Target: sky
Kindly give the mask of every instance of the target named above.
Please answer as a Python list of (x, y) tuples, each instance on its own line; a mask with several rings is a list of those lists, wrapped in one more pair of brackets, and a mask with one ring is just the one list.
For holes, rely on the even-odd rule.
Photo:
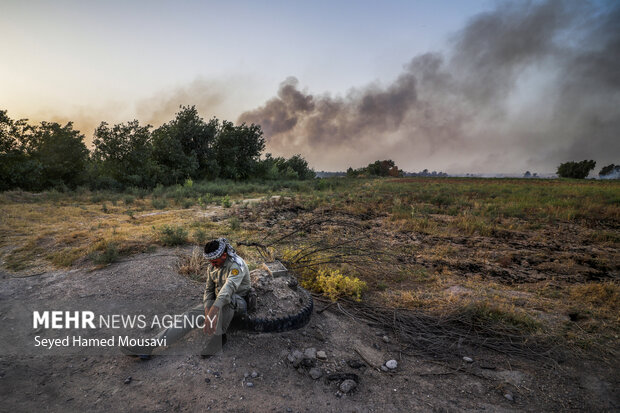
[(360, 167), (379, 159), (393, 159), (400, 168), (411, 172), (425, 169), (458, 173), (553, 173), (559, 163), (571, 160), (595, 159), (598, 167), (620, 162), (620, 7), (619, 1), (413, 1), (221, 1), (1, 1), (0, 10), (0, 106), (12, 118), (65, 122), (72, 121), (90, 143), (94, 129), (102, 120), (112, 124), (134, 120), (158, 126), (172, 119), (181, 105), (195, 105), (204, 119), (217, 118), (262, 125), (267, 142), (266, 151), (278, 156), (303, 155), (315, 170), (342, 170)]

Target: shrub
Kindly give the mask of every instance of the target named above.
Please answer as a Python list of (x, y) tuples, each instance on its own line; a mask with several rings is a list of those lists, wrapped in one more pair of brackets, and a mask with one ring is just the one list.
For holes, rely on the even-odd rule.
[(236, 231), (240, 229), (240, 222), (238, 218), (237, 217), (233, 217), (229, 219), (230, 230)]
[(232, 204), (230, 199), (228, 195), (227, 195), (223, 197), (221, 201), (221, 205), (225, 208), (230, 208)]
[(124, 197), (124, 201), (125, 205), (130, 205), (134, 203), (135, 199), (135, 197), (131, 195), (127, 195)]
[(113, 242), (106, 242), (103, 247), (103, 251), (95, 252), (91, 254), (91, 258), (94, 263), (100, 265), (104, 265), (112, 263), (118, 261), (119, 255), (117, 244)]
[(206, 193), (200, 197), (199, 197), (198, 201), (199, 205), (203, 208), (206, 208), (213, 200), (213, 196), (212, 194), (207, 192), (208, 193)]
[(152, 204), (153, 208), (158, 209), (164, 209), (167, 207), (167, 203), (166, 200), (162, 199), (158, 199), (154, 198), (153, 200), (152, 198)]
[(207, 236), (206, 232), (201, 228), (197, 228), (193, 233), (193, 237), (196, 242), (197, 243), (202, 245), (206, 242)]
[(303, 286), (316, 292), (323, 293), (332, 300), (336, 300), (340, 297), (351, 297), (357, 301), (361, 301), (361, 296), (363, 291), (367, 290), (367, 286), (365, 282), (360, 280), (356, 277), (351, 277), (345, 276), (338, 270), (329, 270), (325, 268), (321, 268), (318, 272), (316, 278), (302, 282)]
[(169, 246), (182, 245), (187, 243), (188, 232), (183, 227), (179, 226), (175, 227), (167, 225), (165, 225), (156, 230), (159, 241), (164, 245)]

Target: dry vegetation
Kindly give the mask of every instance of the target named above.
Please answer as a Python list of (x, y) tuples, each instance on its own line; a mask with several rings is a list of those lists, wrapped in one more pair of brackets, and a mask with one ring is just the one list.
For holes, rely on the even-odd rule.
[[(619, 247), (620, 239), (620, 182), (559, 180), (416, 178), (387, 180), (337, 179), (287, 185), (217, 183), (212, 186), (196, 184), (123, 194), (79, 192), (64, 194), (53, 192), (35, 194), (13, 191), (0, 194), (0, 247), (3, 267), (23, 275), (60, 267), (107, 264), (123, 256), (152, 249), (159, 245), (200, 244), (211, 237), (228, 236), (239, 248), (252, 267), (276, 256), (297, 272), (303, 284), (333, 299), (349, 297), (373, 308), (403, 308), (401, 327), (429, 318), (448, 327), (440, 331), (464, 332), (460, 327), (478, 325), (487, 343), (491, 337), (539, 339), (552, 347), (558, 345), (612, 359), (616, 356), (620, 326)], [(180, 271), (194, 278), (200, 278), (201, 255), (197, 252), (180, 264)], [(428, 341), (427, 348), (442, 343)], [(447, 340), (463, 338), (447, 334)]]

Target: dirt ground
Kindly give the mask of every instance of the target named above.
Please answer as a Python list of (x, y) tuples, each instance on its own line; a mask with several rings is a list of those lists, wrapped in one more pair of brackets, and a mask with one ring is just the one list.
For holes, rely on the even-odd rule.
[[(154, 356), (150, 361), (142, 361), (113, 352), (105, 355), (80, 354), (55, 356), (3, 351), (0, 356), (0, 406), (2, 411), (151, 411), (305, 412), (310, 411), (340, 412), (481, 411), (617, 411), (620, 407), (618, 371), (612, 366), (588, 360), (570, 360), (551, 369), (532, 361), (506, 358), (495, 353), (475, 352), (455, 346), (454, 360), (449, 363), (403, 355), (393, 337), (350, 318), (335, 305), (319, 313), (327, 304), (317, 300), (311, 322), (302, 329), (283, 333), (248, 334), (240, 331), (231, 333), (223, 352), (205, 361), (198, 356), (201, 331), (192, 332), (180, 345), (195, 346), (195, 354)], [(0, 272), (0, 312), (4, 329), (12, 328), (10, 315), (23, 301), (94, 303), (97, 297), (113, 297), (118, 303), (160, 300), (173, 303), (170, 312), (181, 312), (201, 301), (203, 286), (179, 275), (176, 270), (179, 253), (187, 253), (189, 249), (162, 249), (152, 253), (136, 255), (98, 270), (82, 269), (50, 272), (23, 278)], [(324, 351), (326, 358), (311, 361), (323, 376), (314, 380), (309, 373), (310, 364), (295, 368), (288, 357), (295, 349), (303, 352), (309, 348)], [(357, 387), (345, 394), (338, 390), (343, 378), (330, 380), (330, 373), (354, 374)], [(395, 370), (383, 371), (380, 365), (393, 358), (398, 364)], [(463, 356), (471, 357), (471, 363), (462, 360)]]

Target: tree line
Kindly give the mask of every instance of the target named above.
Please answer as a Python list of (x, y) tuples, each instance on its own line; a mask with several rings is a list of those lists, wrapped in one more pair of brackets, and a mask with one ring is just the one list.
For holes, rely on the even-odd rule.
[(265, 140), (260, 125), (235, 125), (231, 122), (214, 118), (207, 121), (200, 117), (195, 106), (182, 106), (174, 119), (155, 129), (150, 125), (141, 125), (137, 120), (113, 125), (103, 122), (94, 131), (93, 148), (90, 152), (84, 142), (84, 136), (69, 122), (63, 126), (54, 122), (42, 122), (38, 125), (29, 125), (26, 119), (13, 120), (9, 117), (6, 110), (0, 110), (0, 191), (15, 188), (27, 190), (39, 190), (87, 185), (92, 189), (108, 189), (121, 190), (128, 187), (152, 188), (158, 184), (173, 185), (187, 180), (218, 179), (246, 180), (251, 178), (275, 180), (282, 179), (312, 179), (316, 174), (299, 154), (290, 158), (274, 157), (268, 153), (261, 157), (265, 147)]
[(378, 160), (373, 163), (371, 163), (365, 167), (354, 169), (351, 167), (347, 168), (346, 175), (349, 177), (374, 176), (381, 177), (385, 177), (389, 176), (396, 177), (403, 177), (403, 171), (398, 168), (393, 160)]
[[(557, 171), (558, 176), (564, 178), (585, 179), (595, 167), (597, 163), (593, 160), (584, 160), (579, 162), (572, 161), (563, 163), (558, 166)], [(611, 176), (616, 177), (620, 172), (620, 165), (611, 164), (602, 168), (598, 173), (599, 177), (603, 178)]]

